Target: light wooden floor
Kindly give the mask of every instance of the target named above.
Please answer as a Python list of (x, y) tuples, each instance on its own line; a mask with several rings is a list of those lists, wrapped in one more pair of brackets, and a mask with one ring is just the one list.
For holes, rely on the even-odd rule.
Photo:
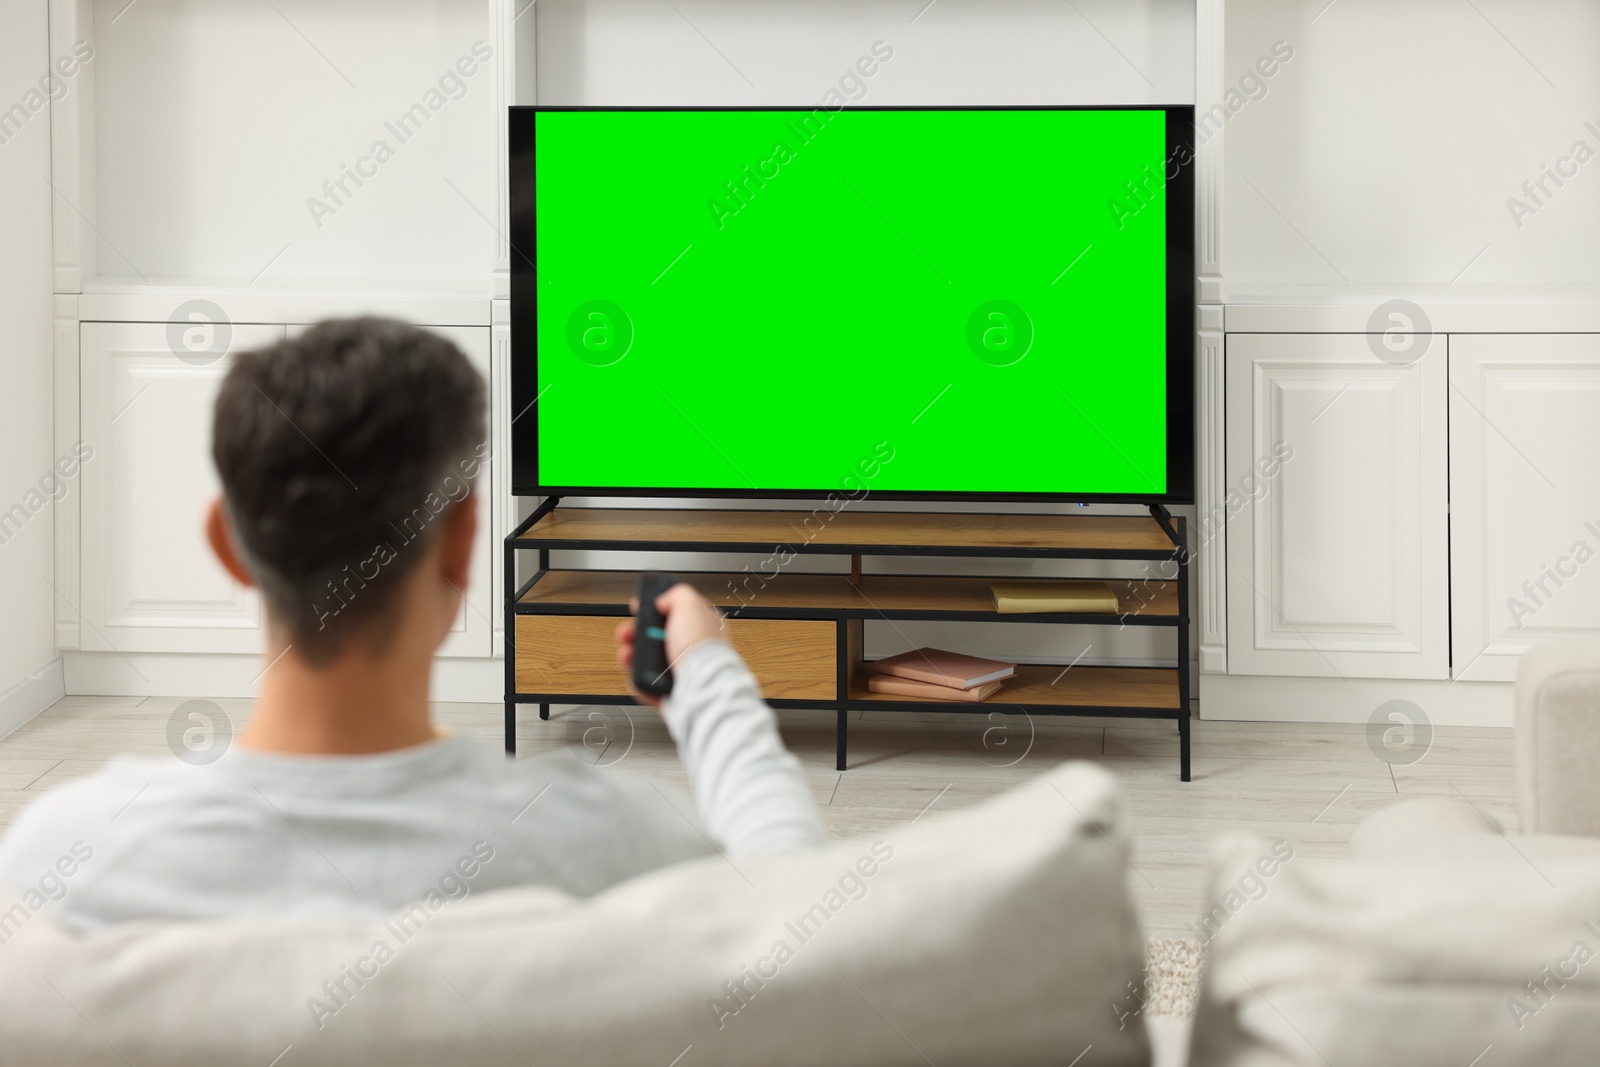
[[(849, 771), (834, 771), (833, 712), (781, 712), (784, 739), (802, 761), (832, 834), (870, 835), (930, 813), (970, 806), (1070, 758), (1096, 761), (1121, 777), (1134, 819), (1133, 887), (1149, 936), (1183, 936), (1202, 894), (1209, 843), (1222, 833), (1243, 832), (1290, 840), (1300, 857), (1344, 856), (1353, 826), (1374, 811), (1417, 794), (1461, 795), (1509, 831), (1516, 826), (1510, 730), (1436, 727), (1429, 752), (1415, 764), (1390, 767), (1369, 750), (1364, 726), (1244, 723), (1197, 721), (1193, 724), (1194, 782), (1177, 780), (1177, 732), (1172, 722), (951, 714), (853, 713)], [(37, 794), (125, 754), (171, 759), (166, 726), (180, 698), (68, 697), (0, 743), (0, 830)], [(519, 724), (519, 755), (565, 749), (574, 757), (687, 787), (663, 724), (644, 708), (557, 708), (547, 723), (528, 705)], [(499, 747), (502, 710), (493, 704), (439, 704), (436, 718), (457, 732)], [(215, 700), (239, 728), (249, 711), (247, 700)]]

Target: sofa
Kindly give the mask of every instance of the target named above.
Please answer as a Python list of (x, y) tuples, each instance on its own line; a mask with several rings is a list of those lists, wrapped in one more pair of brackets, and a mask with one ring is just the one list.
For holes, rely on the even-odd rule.
[(696, 1065), (1004, 1065), (1210, 1067), (1534, 1067), (1600, 1064), (1600, 851), (1592, 770), (1600, 703), (1600, 645), (1545, 648), (1526, 657), (1515, 691), (1521, 834), (1508, 837), (1461, 798), (1427, 798), (1386, 808), (1356, 829), (1350, 860), (1286, 859), (1273, 842), (1240, 836), (1219, 843), (1199, 921), (1211, 936), (1199, 1009), (1191, 1021), (1141, 1012), (1142, 943), (1128, 888), (1129, 825), (1114, 780), (1092, 764), (1067, 764), (986, 804), (802, 855), (736, 862), (718, 856), (662, 870), (582, 901), (551, 890), (501, 890), (443, 904), (435, 914), (372, 923), (259, 920), (123, 926), (82, 936), (0, 900), (0, 1061), (8, 1065), (226, 1067), (383, 1064)]
[(1112, 776), (1091, 764), (1068, 764), (977, 808), (923, 818), (878, 839), (840, 842), (807, 854), (733, 861), (719, 856), (663, 869), (584, 900), (540, 889), (487, 892), (379, 923), (254, 920), (126, 924), (79, 937), (39, 914), (0, 930), (0, 1061), (8, 1065), (218, 1067), (486, 1064), (607, 1065), (900, 1065), (1021, 1064), (1129, 1067), (1150, 1062), (1145, 1030), (1113, 1010), (1141, 980), (1143, 943), (1127, 886), (1128, 823)]
[[(1187, 1056), (1190, 1067), (1335, 1067), (1394, 1064), (1410, 1067), (1589, 1067), (1600, 1062), (1600, 839), (1600, 775), (1600, 644), (1584, 642), (1541, 647), (1522, 659), (1515, 691), (1515, 744), (1520, 833), (1506, 834), (1463, 797), (1425, 798), (1395, 805), (1368, 818), (1353, 834), (1350, 860), (1295, 860), (1262, 874), (1271, 843), (1237, 837), (1218, 846), (1206, 914), (1223, 905), (1215, 932)], [(1182, 1046), (1183, 1034), (1158, 1032), (1158, 1047)]]

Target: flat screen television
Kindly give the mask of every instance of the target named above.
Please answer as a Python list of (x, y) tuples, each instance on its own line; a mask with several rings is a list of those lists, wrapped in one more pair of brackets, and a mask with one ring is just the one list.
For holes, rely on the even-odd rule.
[(891, 498), (1166, 503), (1192, 502), (1194, 296), (1192, 106), (1130, 107), (635, 108), (514, 107), (510, 116), (513, 491), (518, 495), (819, 497), (834, 493)]

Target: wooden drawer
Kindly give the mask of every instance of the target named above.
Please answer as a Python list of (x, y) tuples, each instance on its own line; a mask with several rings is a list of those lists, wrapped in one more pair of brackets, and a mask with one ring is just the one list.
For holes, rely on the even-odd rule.
[[(581, 695), (626, 695), (625, 674), (615, 658), (614, 630), (621, 620), (617, 617), (518, 615), (516, 619), (516, 683), (518, 692)], [(836, 625), (830, 621), (808, 621), (732, 619), (726, 623), (730, 640), (760, 682), (764, 698), (834, 700), (837, 694)]]

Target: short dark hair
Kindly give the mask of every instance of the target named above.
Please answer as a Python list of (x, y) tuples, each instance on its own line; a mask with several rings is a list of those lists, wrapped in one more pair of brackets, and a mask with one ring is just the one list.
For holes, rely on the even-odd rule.
[(259, 585), (269, 610), (303, 657), (326, 663), (360, 632), (381, 643), (382, 634), (369, 624), (391, 606), (402, 580), (441, 525), (434, 520), (467, 494), (489, 452), (485, 429), (485, 389), (482, 377), (453, 343), (435, 333), (390, 319), (361, 318), (324, 321), (298, 336), (236, 356), (215, 402), (212, 450), (236, 547)]

